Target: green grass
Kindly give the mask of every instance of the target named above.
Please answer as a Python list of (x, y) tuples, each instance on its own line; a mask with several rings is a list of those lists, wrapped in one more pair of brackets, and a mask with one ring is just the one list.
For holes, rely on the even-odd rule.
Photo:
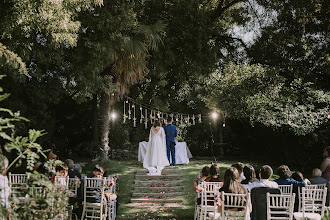
[[(151, 219), (152, 213), (150, 213), (146, 210), (137, 209), (127, 206), (129, 205), (134, 186), (135, 174), (136, 169), (143, 169), (141, 162), (131, 160), (123, 161), (112, 160), (102, 164), (107, 167), (110, 175), (114, 175), (118, 173), (120, 177), (117, 182), (117, 191), (119, 206), (118, 208), (117, 219)], [(192, 159), (188, 165), (178, 165), (175, 167), (168, 167), (165, 169), (179, 169), (182, 171), (184, 191), (184, 195), (176, 198), (181, 198), (183, 201), (183, 206), (179, 209), (168, 210), (165, 212), (170, 214), (167, 219), (193, 219), (196, 193), (193, 186), (193, 181), (203, 167), (211, 165), (211, 160), (198, 160)], [(225, 170), (237, 161), (230, 161), (226, 160), (226, 161), (217, 162), (218, 167), (220, 167), (220, 176), (224, 176)], [(91, 173), (96, 162), (87, 164), (83, 169), (85, 174)], [(261, 167), (261, 164), (242, 161), (245, 164), (250, 164), (257, 168)], [(159, 219), (165, 219), (164, 217)]]

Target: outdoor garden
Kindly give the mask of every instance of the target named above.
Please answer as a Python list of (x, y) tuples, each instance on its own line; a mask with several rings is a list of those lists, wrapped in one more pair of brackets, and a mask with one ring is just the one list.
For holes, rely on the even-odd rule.
[[(197, 197), (204, 198), (198, 187), (203, 167), (217, 165), (218, 176), (223, 183), (231, 166), (238, 162), (254, 167), (256, 179), (266, 164), (272, 168), (271, 181), (282, 178), (277, 168), (286, 164), (293, 173), (303, 173), (302, 181), (313, 178), (315, 168), (320, 169), (322, 178), (328, 180), (323, 187), (328, 187), (330, 180), (330, 152), (326, 151), (330, 144), (330, 62), (329, 49), (330, 41), (329, 2), (325, 0), (306, 1), (254, 0), (137, 0), (2, 0), (0, 4), (0, 215), (0, 219), (81, 219), (89, 213), (101, 219), (192, 219), (210, 216), (197, 201)], [(155, 125), (158, 121), (176, 126), (175, 140), (179, 161), (162, 169), (162, 176), (153, 176), (143, 164), (154, 129), (167, 129)], [(97, 178), (98, 194), (94, 199), (97, 206), (88, 203), (89, 178)], [(328, 219), (329, 203), (324, 199), (322, 218)]]

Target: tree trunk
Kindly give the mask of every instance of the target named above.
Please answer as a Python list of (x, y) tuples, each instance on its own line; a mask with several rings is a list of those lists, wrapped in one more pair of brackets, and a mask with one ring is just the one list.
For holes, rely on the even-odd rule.
[(98, 130), (98, 105), (97, 94), (94, 94), (93, 97), (92, 103), (93, 125), (93, 140), (95, 143), (99, 141), (98, 138), (99, 135)]
[(99, 139), (101, 146), (101, 160), (106, 162), (109, 158), (108, 154), (110, 149), (109, 144), (109, 136), (110, 110), (111, 103), (110, 94), (104, 93), (102, 93), (100, 97), (99, 119)]

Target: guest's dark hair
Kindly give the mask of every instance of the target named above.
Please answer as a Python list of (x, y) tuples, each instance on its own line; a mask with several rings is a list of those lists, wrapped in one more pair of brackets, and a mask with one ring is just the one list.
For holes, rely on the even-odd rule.
[(204, 166), (206, 167), (203, 167), (201, 172), (203, 176), (209, 176), (210, 174), (210, 168), (208, 166)]
[(166, 121), (170, 123), (170, 122), (174, 121), (172, 119), (172, 117), (168, 117), (167, 116)]
[(295, 180), (300, 182), (304, 181), (304, 179), (303, 174), (299, 171), (295, 171), (294, 174), (293, 172), (291, 177)]
[(280, 177), (282, 179), (286, 179), (291, 177), (291, 172), (288, 166), (286, 165), (281, 165), (279, 168), (278, 166), (277, 173)]
[(244, 176), (245, 176), (247, 181), (249, 181), (254, 178), (256, 178), (256, 175), (254, 167), (250, 165), (245, 165), (247, 166), (244, 166), (243, 170)]
[(323, 150), (327, 152), (328, 152), (329, 157), (330, 155), (330, 146), (327, 147)]
[(238, 171), (240, 175), (242, 173), (244, 168), (244, 164), (240, 162), (238, 162), (232, 165), (232, 167), (235, 167)]
[(273, 174), (273, 169), (268, 165), (264, 165), (260, 170), (260, 177), (263, 179), (269, 179)]
[(105, 171), (103, 167), (101, 165), (97, 164), (96, 164), (93, 170), (93, 171), (102, 172), (100, 173), (105, 173)]
[(160, 122), (157, 120), (155, 120), (153, 124), (153, 128), (154, 127), (160, 126)]
[(213, 164), (210, 168), (210, 175), (213, 176), (218, 176), (219, 174), (219, 169), (216, 164)]
[(60, 165), (59, 165), (55, 167), (56, 172), (59, 172), (63, 170), (68, 170), (68, 166), (64, 164)]
[(240, 181), (239, 174), (238, 170), (234, 167), (230, 167), (225, 171), (224, 178), (224, 182), (223, 187), (225, 192), (228, 193), (242, 194), (246, 193), (246, 192), (245, 188), (241, 185)]

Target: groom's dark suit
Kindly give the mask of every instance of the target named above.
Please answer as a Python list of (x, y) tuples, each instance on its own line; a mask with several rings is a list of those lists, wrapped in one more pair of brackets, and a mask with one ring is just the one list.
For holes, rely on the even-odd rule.
[(166, 125), (168, 126), (164, 126), (164, 128), (166, 136), (167, 155), (170, 164), (170, 157), (172, 157), (172, 164), (175, 165), (175, 147), (176, 143), (175, 142), (175, 138), (177, 135), (177, 130), (176, 126), (175, 126), (171, 124)]

